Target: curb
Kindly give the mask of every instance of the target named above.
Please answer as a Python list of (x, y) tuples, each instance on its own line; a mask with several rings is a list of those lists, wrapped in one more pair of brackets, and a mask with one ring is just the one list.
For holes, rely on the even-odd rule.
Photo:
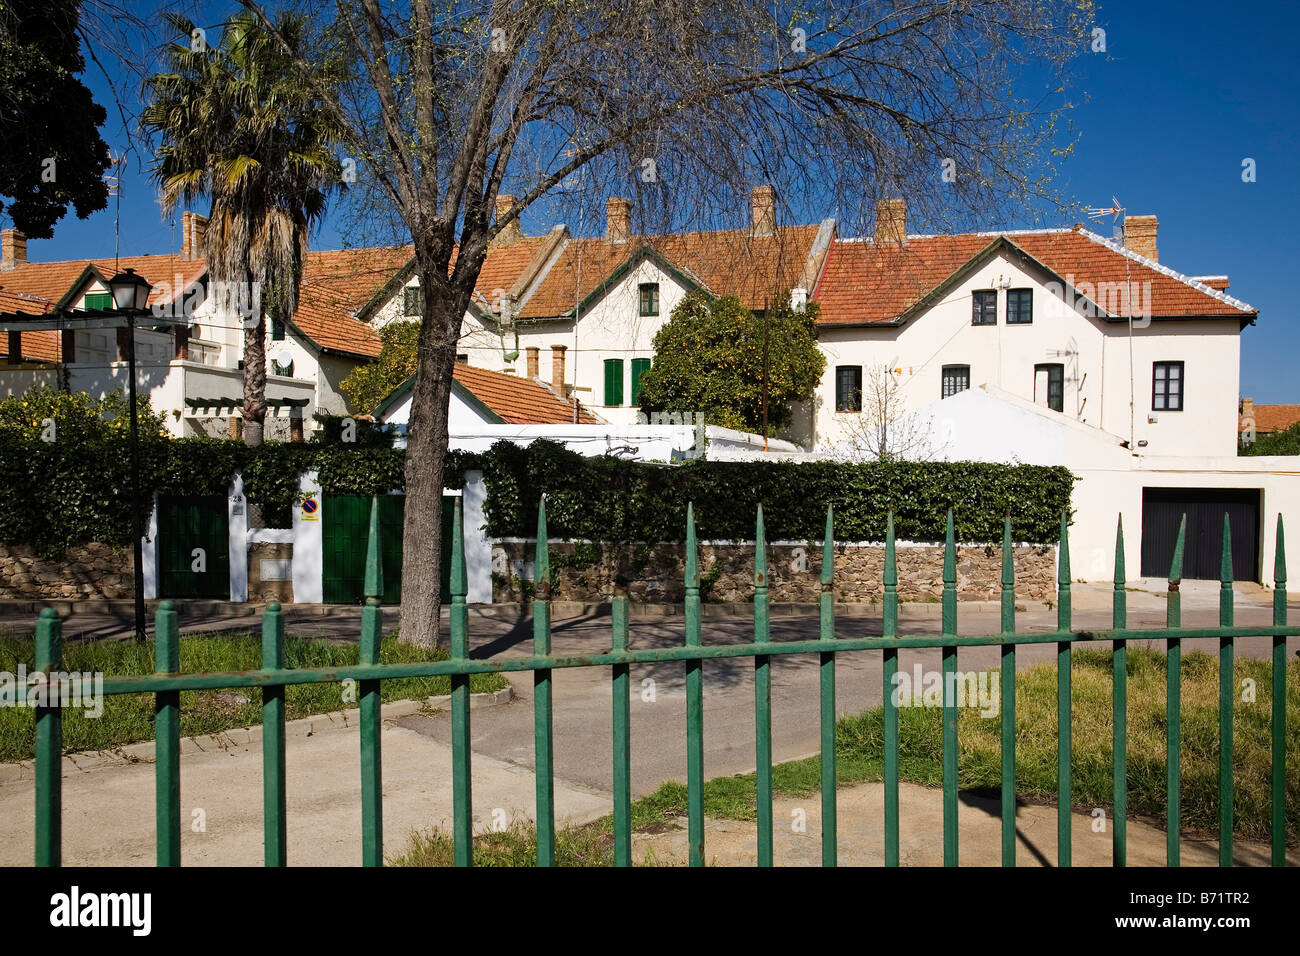
[[(110, 750), (78, 752), (64, 755), (62, 763), (62, 775), (133, 764), (155, 762), (155, 742), (147, 741), (117, 747)], [(229, 750), (261, 743), (262, 725), (252, 727), (234, 728), (214, 734), (180, 738), (180, 753), (182, 757), (196, 753)], [(285, 738), (305, 738), (324, 732), (350, 729), (359, 723), (359, 713), (353, 710), (332, 712), (285, 722)], [(451, 695), (439, 695), (420, 700), (400, 700), (381, 705), (381, 721), (386, 722), (420, 712), (426, 706), (445, 709), (450, 706)], [(34, 760), (25, 760), (20, 762), (0, 764), (0, 785), (34, 780)], [(510, 702), (514, 697), (513, 688), (508, 686), (498, 692), (471, 694), (471, 710), (495, 706)]]

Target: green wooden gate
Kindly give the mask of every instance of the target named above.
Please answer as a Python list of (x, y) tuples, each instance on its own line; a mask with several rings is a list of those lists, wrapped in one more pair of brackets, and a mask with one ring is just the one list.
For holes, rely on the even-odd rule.
[[(323, 576), (322, 599), (325, 604), (363, 604), (367, 537), (372, 498), (363, 496), (347, 495), (326, 495), (324, 501), (322, 572)], [(384, 587), (382, 604), (400, 604), (405, 495), (383, 495), (378, 497), (382, 564)], [(443, 500), (442, 525), (442, 586), (444, 595), (449, 587), (451, 520), (453, 498), (446, 496)]]
[(204, 496), (159, 496), (157, 548), (158, 574), (158, 595), (163, 598), (207, 598), (227, 600), (230, 596), (228, 511), (226, 497), (221, 495)]

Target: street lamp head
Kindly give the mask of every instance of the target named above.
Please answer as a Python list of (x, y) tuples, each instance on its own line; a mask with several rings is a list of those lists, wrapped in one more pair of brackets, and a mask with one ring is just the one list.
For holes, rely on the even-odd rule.
[(136, 274), (133, 268), (128, 268), (113, 276), (108, 282), (114, 303), (119, 310), (128, 311), (142, 311), (146, 308), (150, 291), (152, 287), (143, 277)]

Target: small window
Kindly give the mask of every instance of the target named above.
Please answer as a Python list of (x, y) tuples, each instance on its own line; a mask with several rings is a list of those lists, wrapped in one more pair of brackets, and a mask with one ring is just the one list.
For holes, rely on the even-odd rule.
[(1153, 386), (1152, 407), (1153, 411), (1182, 411), (1184, 407), (1185, 382), (1184, 377), (1184, 361), (1170, 361), (1168, 362), (1156, 362), (1153, 366)]
[(292, 360), (286, 363), (282, 364), (278, 361), (272, 359), (272, 373), (277, 376), (292, 377), (294, 369), (294, 364)]
[(1032, 324), (1032, 289), (1008, 289), (1006, 324)]
[(1064, 366), (1060, 364), (1037, 364), (1035, 368), (1035, 403), (1044, 404), (1058, 412), (1063, 412), (1064, 406), (1063, 398), (1064, 388)]
[(997, 290), (980, 290), (972, 293), (972, 325), (996, 325)]
[(631, 404), (638, 407), (642, 376), (650, 369), (652, 362), (650, 358), (636, 358), (631, 360)]
[(659, 316), (659, 285), (655, 283), (639, 284), (639, 315), (644, 316)]
[(624, 364), (622, 359), (608, 359), (604, 361), (605, 381), (605, 406), (621, 406), (623, 402)]
[(469, 365), (469, 357), (468, 353), (458, 353), (456, 357), (456, 361), (458, 364)]
[(837, 366), (836, 371), (836, 412), (860, 412), (862, 408), (862, 366)]
[(968, 389), (970, 385), (970, 365), (945, 365), (942, 369), (942, 387), (941, 398), (946, 398)]
[(87, 293), (84, 298), (84, 308), (87, 310), (109, 310), (115, 307), (111, 292), (97, 292), (95, 293)]
[(285, 323), (277, 319), (272, 319), (271, 332), (271, 337), (273, 341), (281, 341), (285, 339)]
[(408, 286), (403, 289), (403, 315), (407, 317), (416, 316), (421, 316), (422, 312), (422, 307), (421, 288), (418, 286)]

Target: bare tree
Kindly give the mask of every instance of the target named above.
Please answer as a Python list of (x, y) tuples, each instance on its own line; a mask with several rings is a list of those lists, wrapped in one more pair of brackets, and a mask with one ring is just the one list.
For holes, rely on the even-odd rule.
[(929, 460), (942, 450), (932, 416), (908, 410), (903, 399), (898, 371), (885, 364), (865, 367), (858, 416), (849, 420), (844, 437), (834, 448), (835, 455), (854, 461)]
[[(554, 202), (577, 173), (589, 187), (632, 195), (640, 231), (725, 226), (754, 184), (776, 183), (787, 209), (833, 211), (849, 229), (866, 220), (876, 198), (901, 194), (931, 226), (1045, 194), (1057, 116), (1066, 106), (1059, 70), (1078, 51), (1092, 22), (1091, 0), (827, 0), (816, 5), (730, 0), (497, 0), (493, 2), (337, 0), (333, 15), (334, 54), (346, 54), (356, 66), (355, 81), (321, 93), (347, 128), (346, 147), (366, 170), (357, 173), (358, 192), (377, 194), (409, 235), (424, 296), (407, 454), (402, 639), (425, 647), (435, 644), (438, 626), (440, 505), (451, 382), (461, 322), (492, 239), (534, 202)], [(272, 18), (256, 0), (241, 0), (272, 28)], [(495, 209), (502, 195), (514, 197), (509, 209)]]

